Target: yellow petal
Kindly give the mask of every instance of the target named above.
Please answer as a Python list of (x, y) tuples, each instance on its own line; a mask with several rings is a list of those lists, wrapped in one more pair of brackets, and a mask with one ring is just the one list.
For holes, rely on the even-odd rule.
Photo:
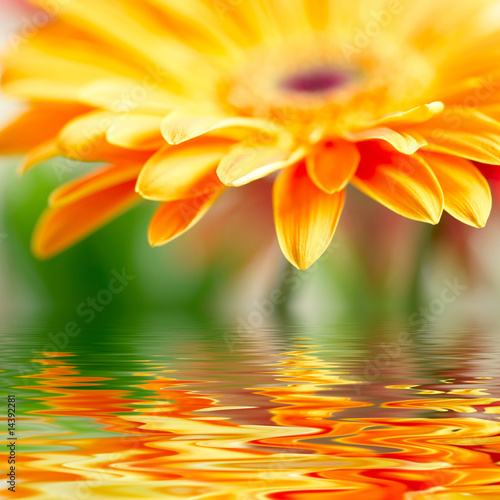
[(122, 114), (133, 113), (141, 113), (156, 114), (163, 117), (185, 101), (176, 95), (160, 87), (156, 79), (161, 78), (150, 68), (145, 74), (142, 80), (123, 78), (112, 78), (95, 80), (80, 88), (77, 98), (79, 102)]
[[(190, 40), (190, 45), (198, 44), (201, 48), (206, 50), (207, 36), (201, 37), (195, 35), (198, 34), (209, 35), (211, 41), (219, 41), (220, 45), (228, 50), (232, 48), (238, 40), (244, 44), (245, 38), (245, 34), (237, 27), (227, 22), (223, 23), (223, 16), (218, 16), (217, 4), (211, 5), (205, 5), (197, 0), (184, 0), (180, 2), (177, 0), (149, 0), (156, 6), (166, 14), (168, 21), (180, 26), (184, 23), (191, 29), (182, 31), (184, 37), (188, 38), (192, 29), (195, 34)], [(226, 8), (230, 11), (232, 6), (228, 4), (221, 4), (222, 9)]]
[(165, 145), (165, 141), (161, 134), (161, 124), (162, 118), (156, 115), (141, 113), (122, 114), (119, 119), (114, 122), (106, 132), (106, 137), (109, 143), (118, 146), (129, 149), (142, 150), (155, 150)]
[(25, 78), (43, 78), (49, 75), (54, 82), (63, 82), (79, 84), (85, 84), (95, 79), (111, 77), (122, 72), (142, 75), (138, 70), (127, 66), (108, 55), (97, 45), (82, 48), (82, 42), (67, 37), (61, 38), (48, 46), (36, 47), (36, 37), (33, 43), (21, 45), (17, 50), (7, 52), (4, 62), (6, 70), (2, 78), (3, 83), (9, 83)]
[(490, 188), (486, 180), (473, 163), (467, 160), (446, 155), (428, 153), (422, 156), (431, 168), (443, 189), (445, 210), (460, 221), (475, 227), (484, 227), (491, 211), (492, 205), (492, 198)]
[(36, 227), (32, 242), (33, 253), (40, 258), (49, 258), (62, 251), (84, 238), (101, 227), (120, 214), (133, 206), (141, 199), (134, 191), (134, 181), (129, 181), (78, 199), (74, 202), (47, 209), (41, 217)]
[(77, 160), (84, 161), (107, 161), (124, 157), (130, 160), (146, 158), (151, 154), (146, 151), (132, 151), (109, 143), (107, 139), (107, 132), (113, 124), (119, 122), (122, 115), (106, 111), (96, 111), (83, 115), (69, 122), (60, 132), (57, 139), (57, 145), (62, 154), (66, 157)]
[(416, 133), (412, 131), (412, 133), (402, 130), (397, 131), (386, 127), (379, 127), (361, 131), (345, 133), (344, 137), (350, 141), (354, 142), (372, 140), (381, 140), (387, 142), (399, 152), (410, 155), (414, 153), (419, 149), (427, 144), (427, 141)]
[(191, 142), (174, 147), (166, 146), (151, 157), (143, 167), (137, 183), (137, 190), (144, 198), (161, 201), (174, 200), (196, 196), (219, 189), (221, 184), (215, 172), (218, 164), (231, 143), (223, 139), (209, 138)]
[(442, 102), (438, 101), (422, 105), (405, 112), (399, 112), (390, 114), (370, 125), (376, 126), (397, 127), (426, 122), (434, 116), (442, 113), (445, 107)]
[(358, 149), (354, 144), (344, 141), (339, 140), (334, 143), (323, 145), (316, 151), (308, 157), (306, 162), (309, 175), (316, 185), (325, 192), (331, 194), (345, 188), (356, 171), (360, 160), (360, 155)]
[(330, 9), (334, 10), (330, 4), (329, 0), (317, 0), (313, 2), (307, 1), (304, 2), (304, 6), (305, 12), (312, 26), (316, 29), (323, 29), (328, 26), (330, 19)]
[(13, 81), (2, 85), (2, 92), (8, 96), (20, 99), (41, 102), (47, 101), (60, 103), (78, 102), (79, 93), (81, 89), (81, 84), (73, 82), (61, 82), (55, 81), (47, 77), (45, 78), (41, 77), (33, 78), (29, 77)]
[(94, 111), (81, 116), (71, 121), (63, 128), (59, 134), (57, 144), (64, 156), (78, 160), (92, 160), (96, 159), (96, 151), (100, 151), (106, 143), (106, 133), (118, 116), (112, 112)]
[(446, 87), (442, 86), (436, 89), (440, 99), (447, 106), (459, 105), (469, 102), (472, 95), (477, 100), (477, 104), (484, 104), (484, 99), (479, 98), (478, 95), (484, 96), (485, 89), (488, 97), (486, 99), (486, 105), (488, 102), (490, 97), (493, 95), (489, 89), (490, 84), (488, 83), (487, 79), (480, 77), (472, 77), (461, 80), (459, 80)]
[(297, 162), (306, 154), (302, 148), (291, 153), (294, 143), (293, 137), (287, 133), (282, 133), (275, 135), (265, 134), (260, 131), (254, 137), (250, 136), (245, 140), (235, 145), (221, 161), (217, 170), (220, 179), (226, 186), (241, 186), (265, 176), (275, 171)]
[(266, 120), (256, 119), (257, 118), (234, 117), (198, 116), (175, 111), (166, 117), (162, 124), (162, 131), (163, 135), (169, 144), (175, 145), (214, 131), (236, 127), (261, 130), (272, 133), (276, 130), (276, 126)]
[(274, 183), (273, 192), (274, 217), (279, 244), (286, 258), (299, 269), (306, 269), (310, 266), (321, 256), (328, 246), (333, 236), (343, 207), (345, 196), (345, 190), (332, 194), (328, 194), (318, 188), (310, 179), (304, 161), (283, 171)]
[(435, 176), (425, 162), (416, 155), (410, 156), (386, 151), (376, 144), (360, 145), (361, 161), (356, 174), (351, 181), (357, 188), (383, 205), (399, 214), (408, 218), (435, 224), (439, 221), (444, 205), (443, 193)]
[[(308, 21), (308, 18), (303, 0), (274, 0), (268, 3), (268, 8), (276, 25), (282, 32), (286, 36), (296, 36), (300, 33), (310, 33), (311, 27)], [(314, 4), (319, 1), (315, 0)]]
[[(61, 18), (66, 19), (89, 31), (96, 37), (111, 43), (127, 54), (128, 59), (145, 67), (155, 65), (162, 70), (162, 86), (180, 87), (182, 83), (192, 81), (192, 70), (197, 66), (204, 69), (204, 79), (198, 79), (198, 86), (204, 85), (210, 72), (209, 62), (192, 48), (165, 33), (165, 28), (158, 16), (154, 16), (150, 10), (136, 2), (125, 2), (118, 0), (106, 0), (105, 4), (98, 0), (73, 0), (69, 2), (60, 2), (57, 7), (57, 13)], [(39, 4), (51, 12), (53, 9), (52, 0), (35, 0)]]
[(165, 244), (185, 232), (196, 224), (206, 213), (215, 202), (223, 191), (223, 187), (221, 189), (195, 197), (179, 200), (164, 202), (154, 214), (149, 226), (148, 236), (151, 246), (157, 246)]
[(254, 149), (250, 148), (233, 150), (222, 159), (217, 170), (217, 174), (219, 178), (225, 185), (230, 186), (238, 187), (266, 176), (278, 170), (289, 167), (304, 158), (306, 151), (302, 148), (298, 149), (291, 153), (286, 152), (279, 148), (267, 147), (262, 147)]

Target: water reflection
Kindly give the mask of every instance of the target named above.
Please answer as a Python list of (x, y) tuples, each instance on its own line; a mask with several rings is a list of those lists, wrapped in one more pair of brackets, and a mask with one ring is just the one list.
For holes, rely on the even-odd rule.
[[(492, 361), (500, 343), (493, 332), (419, 332), (404, 344), (397, 329), (359, 330), (341, 328), (266, 330), (235, 339), (227, 328), (167, 331), (151, 328), (102, 329), (69, 345), (65, 352), (49, 353), (26, 348), (27, 342), (43, 345), (43, 336), (10, 337), (9, 353), (17, 363), (8, 365), (4, 375), (17, 395), (22, 414), (18, 426), (20, 433), (18, 495), (29, 498), (104, 499), (112, 498), (281, 499), (412, 499), (498, 498), (500, 489), (500, 433), (497, 365)], [(20, 361), (28, 350), (31, 355), (26, 362)]]

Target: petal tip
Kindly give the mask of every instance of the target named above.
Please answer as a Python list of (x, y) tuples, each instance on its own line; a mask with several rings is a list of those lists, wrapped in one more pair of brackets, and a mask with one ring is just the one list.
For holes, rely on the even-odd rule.
[(184, 143), (186, 139), (181, 136), (169, 135), (164, 135), (164, 138), (168, 144), (173, 146), (181, 144), (183, 141)]
[(433, 225), (436, 225), (440, 223), (442, 216), (443, 210), (441, 209), (438, 213), (437, 211), (433, 213), (429, 212), (428, 216), (428, 220), (425, 222), (427, 222)]
[(282, 249), (283, 254), (287, 261), (294, 266), (297, 270), (302, 271), (306, 270), (312, 266), (315, 262), (315, 260), (309, 262), (299, 256), (295, 256), (290, 254)]
[(35, 233), (32, 238), (31, 245), (31, 250), (33, 255), (39, 260), (47, 260), (55, 256), (58, 252), (58, 251), (45, 244), (42, 239), (40, 234)]
[(425, 105), (428, 110), (433, 114), (437, 114), (442, 112), (443, 110), (444, 112), (445, 107), (444, 103), (440, 101), (435, 101)]

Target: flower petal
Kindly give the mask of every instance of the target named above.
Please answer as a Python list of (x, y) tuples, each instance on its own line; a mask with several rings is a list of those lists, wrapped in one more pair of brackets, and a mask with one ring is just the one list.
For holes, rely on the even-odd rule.
[(10, 82), (2, 84), (2, 91), (5, 95), (19, 99), (41, 102), (55, 102), (60, 105), (63, 104), (69, 104), (75, 102), (79, 102), (79, 93), (81, 89), (81, 84), (74, 82), (62, 82), (56, 81), (47, 77), (27, 77)]
[(119, 113), (149, 113), (164, 116), (180, 105), (184, 102), (176, 95), (168, 91), (157, 86), (153, 86), (144, 81), (125, 78), (111, 78), (107, 79), (101, 79), (92, 81), (79, 90), (78, 100), (83, 103)]
[(161, 124), (162, 118), (157, 115), (142, 113), (131, 113), (123, 115), (116, 121), (111, 126), (106, 133), (106, 137), (109, 143), (125, 148), (139, 150), (151, 150), (158, 149), (164, 145), (165, 141), (161, 134)]
[(30, 150), (28, 154), (24, 156), (22, 161), (17, 170), (20, 175), (22, 175), (37, 165), (49, 159), (56, 157), (60, 153), (56, 145), (53, 141), (48, 141)]
[(221, 159), (226, 153), (231, 142), (223, 139), (207, 138), (173, 147), (169, 145), (160, 150), (147, 161), (142, 170), (137, 183), (137, 190), (144, 198), (161, 201), (169, 201), (196, 196), (219, 189), (221, 184), (215, 172), (217, 166)]
[(107, 161), (112, 158), (116, 158), (125, 157), (129, 159), (136, 159), (147, 158), (151, 153), (144, 151), (133, 151), (111, 144), (107, 140), (107, 132), (112, 125), (120, 121), (122, 115), (106, 111), (94, 111), (79, 117), (69, 122), (60, 132), (57, 141), (58, 148), (65, 157), (82, 161)]
[(360, 160), (360, 154), (355, 144), (340, 140), (333, 143), (323, 145), (313, 154), (307, 157), (306, 163), (309, 175), (316, 185), (325, 192), (330, 194), (340, 191), (345, 188), (356, 171)]
[(154, 214), (149, 226), (148, 237), (149, 241), (152, 246), (157, 246), (165, 244), (185, 232), (196, 224), (206, 213), (222, 193), (224, 188), (215, 191), (191, 198), (164, 202)]
[(90, 44), (66, 36), (54, 37), (50, 38), (42, 34), (42, 41), (37, 40), (39, 32), (36, 37), (28, 44), (19, 44), (16, 50), (7, 51), (3, 60), (5, 71), (2, 77), (2, 82), (7, 84), (21, 80), (33, 78), (44, 78), (48, 76), (55, 82), (83, 85), (93, 80), (131, 74), (141, 77), (141, 71), (122, 62), (97, 44)]
[[(238, 39), (241, 43), (245, 44), (246, 33), (239, 27), (231, 23), (221, 23), (225, 9), (231, 10), (232, 6), (228, 4), (212, 5), (206, 5), (197, 0), (184, 0), (180, 2), (177, 0), (149, 0), (167, 16), (168, 21), (181, 27), (185, 25), (191, 29), (182, 31), (184, 37), (188, 37), (192, 30), (195, 36), (188, 39), (191, 45), (198, 44), (202, 49), (206, 49), (207, 41), (213, 43), (217, 40), (221, 46), (227, 50), (231, 49), (235, 45), (239, 48)], [(210, 36), (200, 36), (201, 34)]]
[[(81, 116), (71, 121), (63, 128), (59, 134), (57, 144), (64, 156), (73, 159), (87, 161), (102, 159), (105, 157), (99, 158), (99, 153), (107, 143), (106, 138), (106, 133), (117, 117), (114, 113), (102, 111), (94, 111)], [(96, 150), (98, 154), (96, 158)]]
[(399, 130), (398, 131), (385, 127), (379, 127), (361, 131), (345, 133), (344, 137), (350, 141), (356, 142), (360, 141), (377, 140), (381, 140), (388, 143), (401, 153), (409, 155), (414, 153), (422, 147), (427, 145), (427, 141), (416, 133), (408, 133), (407, 131)]
[(69, 182), (61, 186), (51, 193), (49, 200), (49, 206), (61, 205), (73, 202), (117, 185), (122, 184), (128, 181), (135, 181), (141, 169), (141, 164), (118, 164), (120, 165), (107, 166), (94, 170), (83, 176)]
[(386, 151), (376, 144), (360, 145), (361, 159), (360, 165), (352, 181), (355, 186), (369, 196), (388, 208), (401, 215), (408, 218), (435, 224), (439, 221), (444, 205), (443, 193), (436, 178), (426, 163), (416, 155), (410, 156)]
[(199, 116), (175, 111), (166, 117), (162, 124), (162, 133), (168, 143), (174, 145), (181, 143), (210, 132), (228, 128), (239, 127), (262, 130), (272, 133), (277, 127), (273, 124), (265, 120), (255, 118), (235, 117)]
[(467, 160), (446, 155), (427, 153), (422, 156), (429, 165), (437, 178), (443, 191), (445, 210), (460, 221), (475, 227), (484, 227), (491, 211), (492, 205), (492, 198), (490, 188), (486, 180), (475, 165)]
[(444, 113), (433, 118), (425, 123), (413, 126), (408, 132), (423, 137), (428, 143), (425, 150), (453, 155), (480, 162), (500, 165), (500, 123), (471, 108), (459, 107), (455, 106), (447, 109)]
[(274, 215), (277, 234), (280, 246), (285, 256), (293, 265), (302, 270), (309, 267), (321, 256), (328, 246), (333, 236), (343, 207), (345, 196), (345, 190), (332, 194), (328, 194), (318, 188), (310, 179), (304, 161), (283, 171), (274, 183), (273, 194)]
[(426, 122), (434, 116), (443, 112), (445, 107), (442, 102), (437, 101), (422, 105), (405, 112), (399, 112), (388, 115), (377, 121), (372, 124), (374, 126), (381, 126), (379, 125), (394, 127), (398, 127)]
[(24, 153), (35, 147), (52, 140), (65, 124), (77, 116), (89, 110), (82, 106), (71, 104), (63, 105), (52, 103), (49, 105), (37, 104), (17, 117), (0, 131), (0, 152), (3, 154), (13, 154)]
[(292, 152), (293, 144), (293, 138), (288, 134), (279, 134), (273, 137), (266, 134), (259, 133), (255, 140), (249, 139), (234, 146), (230, 151), (221, 161), (217, 169), (217, 173), (221, 181), (228, 186), (241, 186), (265, 176), (275, 171), (297, 162), (305, 156), (305, 151), (302, 147)]
[(141, 199), (134, 191), (134, 181), (129, 181), (78, 199), (73, 202), (49, 208), (42, 215), (36, 227), (32, 242), (33, 253), (40, 258), (49, 258), (75, 244), (131, 207)]
[[(94, 37), (111, 43), (127, 55), (127, 59), (146, 68), (155, 65), (161, 70), (162, 86), (170, 85), (176, 86), (192, 77), (191, 71), (197, 65), (210, 72), (207, 60), (193, 48), (169, 35), (165, 36), (165, 27), (158, 15), (153, 15), (150, 9), (146, 9), (143, 4), (113, 0), (107, 0), (105, 4), (97, 0), (73, 0), (69, 2), (60, 2), (57, 7), (57, 16), (85, 28), (92, 33)], [(50, 13), (55, 9), (50, 0), (37, 0), (37, 3), (42, 4)], [(205, 77), (199, 84), (204, 84)]]

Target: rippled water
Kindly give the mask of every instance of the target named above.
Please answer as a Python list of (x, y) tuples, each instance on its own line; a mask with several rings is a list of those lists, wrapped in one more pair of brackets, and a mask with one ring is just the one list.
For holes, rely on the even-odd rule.
[(67, 342), (59, 352), (53, 346), (55, 327), (3, 327), (2, 386), (17, 398), (17, 498), (50, 499), (129, 499), (152, 498), (179, 499), (426, 499), (500, 498), (500, 432), (499, 411), (500, 340), (497, 330), (482, 328), (412, 331), (391, 327), (275, 327), (237, 334), (228, 327), (162, 327), (159, 321), (134, 325), (91, 327)]

